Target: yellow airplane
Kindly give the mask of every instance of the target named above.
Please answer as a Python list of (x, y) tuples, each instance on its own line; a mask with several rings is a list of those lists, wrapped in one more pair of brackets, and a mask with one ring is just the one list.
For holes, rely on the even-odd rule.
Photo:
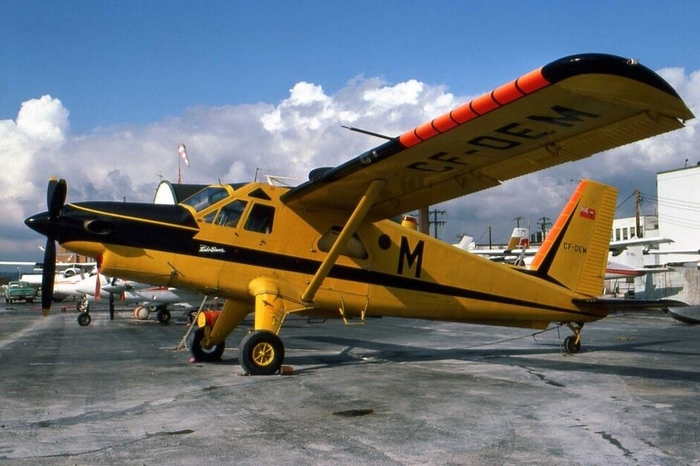
[[(592, 181), (582, 181), (535, 258), (531, 271), (496, 264), (389, 220), (401, 214), (495, 186), (505, 180), (678, 128), (694, 116), (671, 86), (652, 71), (634, 61), (610, 55), (588, 54), (559, 59), (333, 168), (312, 170), (309, 181), (292, 188), (256, 183), (210, 185), (175, 206), (116, 202), (83, 202), (64, 205), (67, 191), (65, 180), (50, 180), (47, 197), (48, 211), (26, 219), (27, 226), (47, 236), (47, 256), (55, 252), (54, 241), (75, 252), (96, 258), (102, 273), (158, 285), (173, 286), (227, 298), (221, 314), (201, 314), (191, 350), (198, 361), (220, 359), (227, 337), (252, 311), (255, 325), (240, 343), (239, 360), (246, 373), (263, 375), (279, 372), (284, 358), (284, 346), (279, 334), (286, 316), (292, 313), (346, 319), (380, 315), (542, 329), (553, 323), (567, 324), (574, 332), (563, 344), (570, 353), (579, 351), (582, 324), (604, 318), (616, 304), (601, 297), (617, 190)], [(50, 300), (42, 298), (42, 307), (48, 311)]]

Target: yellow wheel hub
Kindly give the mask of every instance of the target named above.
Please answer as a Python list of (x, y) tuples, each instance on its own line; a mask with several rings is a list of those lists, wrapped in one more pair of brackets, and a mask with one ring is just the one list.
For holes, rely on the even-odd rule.
[(275, 350), (273, 346), (269, 343), (265, 342), (261, 342), (254, 346), (252, 353), (252, 359), (258, 366), (263, 367), (268, 365), (272, 363), (274, 359), (275, 355)]

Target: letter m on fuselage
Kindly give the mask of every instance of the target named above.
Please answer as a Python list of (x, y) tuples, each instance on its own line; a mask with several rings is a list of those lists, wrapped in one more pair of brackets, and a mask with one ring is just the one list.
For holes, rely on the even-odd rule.
[(403, 275), (404, 271), (404, 264), (406, 264), (406, 269), (409, 270), (415, 267), (415, 277), (420, 279), (424, 247), (424, 240), (419, 240), (415, 248), (412, 252), (407, 237), (402, 236), (401, 240), (397, 274)]

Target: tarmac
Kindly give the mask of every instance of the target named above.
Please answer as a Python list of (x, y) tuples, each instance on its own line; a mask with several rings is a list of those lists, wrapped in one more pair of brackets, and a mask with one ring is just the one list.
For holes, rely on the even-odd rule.
[(565, 356), (559, 345), (570, 332), (565, 326), (533, 336), (533, 331), (416, 320), (371, 319), (361, 326), (344, 326), (342, 321), (312, 322), (290, 316), (280, 332), (286, 347), (285, 365), (293, 367), (293, 374), (262, 377), (241, 376), (236, 347), (247, 329), (239, 328), (230, 336), (222, 363), (191, 363), (188, 350), (174, 351), (187, 327), (175, 310), (171, 324), (134, 320), (131, 309), (123, 308), (111, 322), (105, 309), (93, 309), (90, 327), (77, 326), (75, 311), (61, 312), (59, 303), (49, 317), (42, 317), (37, 304), (0, 305), (0, 463), (10, 465), (48, 464), (69, 465), (237, 464), (352, 465), (493, 465), (508, 464), (573, 465), (700, 465), (700, 327), (680, 323), (661, 313), (617, 314), (583, 328), (581, 353)]

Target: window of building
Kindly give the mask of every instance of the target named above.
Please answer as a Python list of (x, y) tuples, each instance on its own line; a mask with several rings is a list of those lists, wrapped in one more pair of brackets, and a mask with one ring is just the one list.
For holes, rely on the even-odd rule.
[(621, 239), (621, 232), (619, 228), (618, 227), (615, 231), (615, 239), (616, 241), (620, 241)]
[(630, 238), (634, 238), (635, 236), (635, 227), (631, 227), (630, 230)]
[(628, 238), (628, 228), (623, 228), (622, 231), (623, 236), (623, 240), (627, 240)]

